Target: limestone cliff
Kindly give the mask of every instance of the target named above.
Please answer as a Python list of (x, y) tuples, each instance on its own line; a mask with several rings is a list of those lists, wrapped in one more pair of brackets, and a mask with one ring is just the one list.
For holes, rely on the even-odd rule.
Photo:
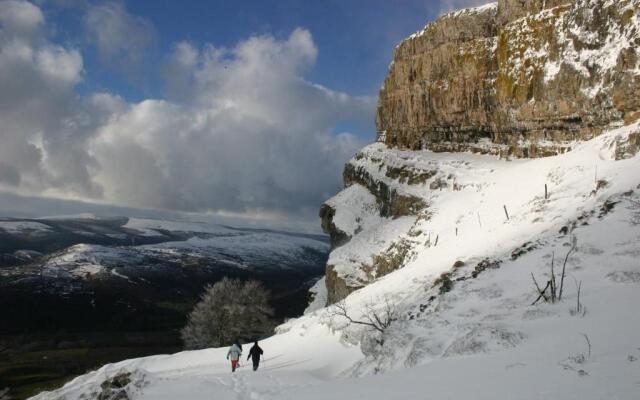
[[(377, 114), (378, 143), (365, 148), (347, 163), (344, 172), (345, 189), (321, 206), (322, 228), (331, 235), (333, 249), (326, 268), (327, 303), (331, 303), (399, 268), (418, 263), (419, 254), (439, 253), (444, 241), (461, 240), (458, 230), (477, 230), (478, 235), (487, 236), (480, 213), (491, 213), (492, 224), (502, 219), (507, 206), (500, 195), (489, 204), (484, 192), (499, 189), (491, 178), (496, 171), (508, 169), (508, 161), (501, 158), (520, 157), (536, 158), (568, 152), (580, 143), (617, 128), (625, 130), (625, 135), (609, 140), (605, 151), (614, 161), (635, 156), (640, 149), (640, 58), (636, 52), (640, 40), (640, 0), (501, 0), (497, 3), (444, 15), (398, 45), (388, 75), (380, 92)], [(436, 154), (424, 150), (497, 154), (499, 158), (473, 158), (468, 154)], [(534, 213), (545, 207), (538, 197), (525, 201), (521, 209)], [(538, 186), (561, 184), (555, 169)], [(455, 265), (458, 254), (441, 255)], [(479, 205), (464, 203), (467, 199), (475, 196)], [(462, 202), (469, 210), (455, 209), (456, 202)], [(481, 270), (486, 260), (475, 260)]]
[(378, 139), (390, 146), (409, 149), (427, 148), (436, 151), (473, 151), (524, 157), (536, 157), (556, 154), (567, 150), (577, 141), (590, 139), (612, 124), (628, 123), (640, 117), (640, 60), (637, 49), (640, 43), (639, 0), (501, 0), (496, 3), (445, 15), (402, 42), (395, 50), (389, 73), (380, 92), (377, 114)]

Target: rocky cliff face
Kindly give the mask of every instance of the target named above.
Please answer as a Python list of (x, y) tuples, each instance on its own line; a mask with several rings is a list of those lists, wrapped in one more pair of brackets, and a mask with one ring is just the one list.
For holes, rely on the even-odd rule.
[[(640, 57), (636, 50), (640, 41), (640, 0), (501, 0), (497, 3), (447, 14), (405, 40), (395, 49), (393, 62), (380, 94), (377, 114), (378, 142), (360, 151), (346, 166), (344, 172), (345, 189), (321, 206), (322, 228), (331, 235), (333, 249), (326, 268), (327, 303), (331, 303), (399, 268), (415, 264), (419, 254), (437, 253), (445, 241), (460, 240), (457, 229), (468, 231), (464, 223), (486, 239), (486, 224), (479, 213), (491, 212), (494, 221), (503, 219), (502, 197), (487, 206), (484, 192), (497, 189), (491, 175), (508, 166), (505, 161), (469, 158), (469, 154), (436, 155), (419, 149), (452, 152), (468, 151), (506, 156), (535, 158), (564, 153), (584, 141), (616, 128), (626, 129), (624, 135), (608, 142), (607, 152), (613, 149), (612, 160), (620, 160), (635, 156), (640, 149), (640, 101)], [(540, 199), (532, 199), (521, 207), (528, 212), (541, 206)], [(553, 170), (548, 176), (550, 187), (561, 182)], [(459, 254), (442, 255), (454, 265)], [(456, 201), (469, 206), (470, 210), (455, 209)], [(476, 205), (463, 202), (474, 196), (478, 197)], [(483, 202), (490, 211), (479, 210)]]
[(640, 117), (637, 111), (640, 104), (640, 60), (637, 50), (640, 40), (640, 0), (501, 0), (497, 3), (445, 15), (402, 42), (395, 50), (392, 64), (380, 94), (377, 115), (378, 139), (391, 146), (409, 149), (426, 148), (437, 151), (473, 151), (523, 157), (547, 156), (566, 151), (577, 141), (590, 139), (612, 124), (629, 123)]

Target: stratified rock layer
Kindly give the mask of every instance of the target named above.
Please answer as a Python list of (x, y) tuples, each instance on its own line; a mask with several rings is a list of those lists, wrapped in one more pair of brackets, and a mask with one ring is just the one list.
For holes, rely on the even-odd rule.
[[(634, 157), (640, 149), (640, 138), (635, 121), (640, 117), (640, 59), (636, 50), (640, 42), (640, 0), (501, 0), (497, 3), (447, 14), (402, 42), (395, 50), (394, 59), (380, 94), (376, 120), (378, 130), (377, 143), (365, 148), (347, 163), (344, 172), (345, 189), (321, 206), (322, 228), (332, 237), (332, 250), (326, 269), (327, 303), (335, 303), (350, 293), (411, 262), (421, 249), (437, 246), (444, 239), (429, 224), (440, 211), (433, 200), (440, 193), (483, 190), (481, 185), (469, 181), (469, 175), (480, 176), (494, 173), (493, 169), (469, 171), (464, 158), (403, 150), (468, 151), (518, 157), (542, 157), (566, 152), (577, 144), (619, 126), (632, 124), (635, 130), (612, 141), (609, 150), (617, 161)], [(446, 228), (458, 235), (459, 216)], [(477, 223), (483, 224), (477, 212)], [(476, 218), (475, 210), (469, 218)]]
[(379, 139), (389, 146), (410, 149), (427, 148), (436, 151), (471, 151), (523, 157), (537, 157), (557, 154), (569, 150), (575, 141), (590, 139), (612, 125), (632, 122), (640, 116), (640, 61), (637, 50), (640, 40), (640, 0), (501, 0), (494, 4), (447, 14), (404, 41), (395, 49), (393, 62), (380, 93), (376, 119)]

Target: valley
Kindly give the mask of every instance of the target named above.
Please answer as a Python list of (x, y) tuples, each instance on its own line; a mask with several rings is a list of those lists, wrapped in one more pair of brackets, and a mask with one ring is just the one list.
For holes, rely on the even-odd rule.
[[(1, 266), (0, 271), (0, 312), (3, 317), (0, 333), (0, 387), (10, 387), (19, 398), (59, 383), (72, 376), (108, 362), (162, 352), (174, 352), (182, 348), (179, 332), (206, 285), (214, 283), (226, 276), (260, 280), (271, 292), (276, 322), (302, 314), (308, 299), (308, 290), (323, 272), (329, 244), (323, 236), (274, 231), (250, 228), (243, 229), (202, 223), (126, 218), (65, 218), (51, 219), (0, 219)], [(266, 335), (271, 327), (265, 327)]]

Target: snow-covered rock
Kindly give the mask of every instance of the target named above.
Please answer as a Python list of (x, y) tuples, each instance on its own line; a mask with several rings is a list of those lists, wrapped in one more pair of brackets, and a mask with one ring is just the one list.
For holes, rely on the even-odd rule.
[[(352, 236), (347, 243), (334, 249), (330, 255), (327, 268), (327, 297), (330, 303), (340, 300), (351, 292), (399, 268), (414, 265), (429, 266), (428, 273), (433, 279), (449, 269), (455, 262), (513, 251), (524, 243), (537, 241), (540, 237), (554, 233), (585, 212), (590, 212), (621, 193), (631, 190), (639, 183), (633, 171), (637, 158), (637, 148), (629, 159), (620, 156), (640, 132), (640, 126), (638, 122), (615, 129), (586, 143), (574, 145), (576, 149), (564, 155), (539, 159), (520, 159), (511, 161), (496, 157), (465, 153), (435, 153), (427, 150), (411, 151), (392, 149), (378, 142), (361, 150), (349, 163), (346, 169), (357, 170), (374, 189), (383, 185), (386, 190), (421, 200), (426, 207), (400, 217), (371, 217), (370, 207), (366, 205), (359, 210), (351, 201), (344, 201), (351, 187), (328, 201), (337, 216), (347, 214), (351, 220), (377, 221)], [(421, 176), (425, 179), (413, 180), (393, 172), (399, 169), (410, 171), (410, 176)], [(376, 194), (377, 204), (383, 204), (388, 200)], [(545, 200), (545, 186), (549, 195)]]

